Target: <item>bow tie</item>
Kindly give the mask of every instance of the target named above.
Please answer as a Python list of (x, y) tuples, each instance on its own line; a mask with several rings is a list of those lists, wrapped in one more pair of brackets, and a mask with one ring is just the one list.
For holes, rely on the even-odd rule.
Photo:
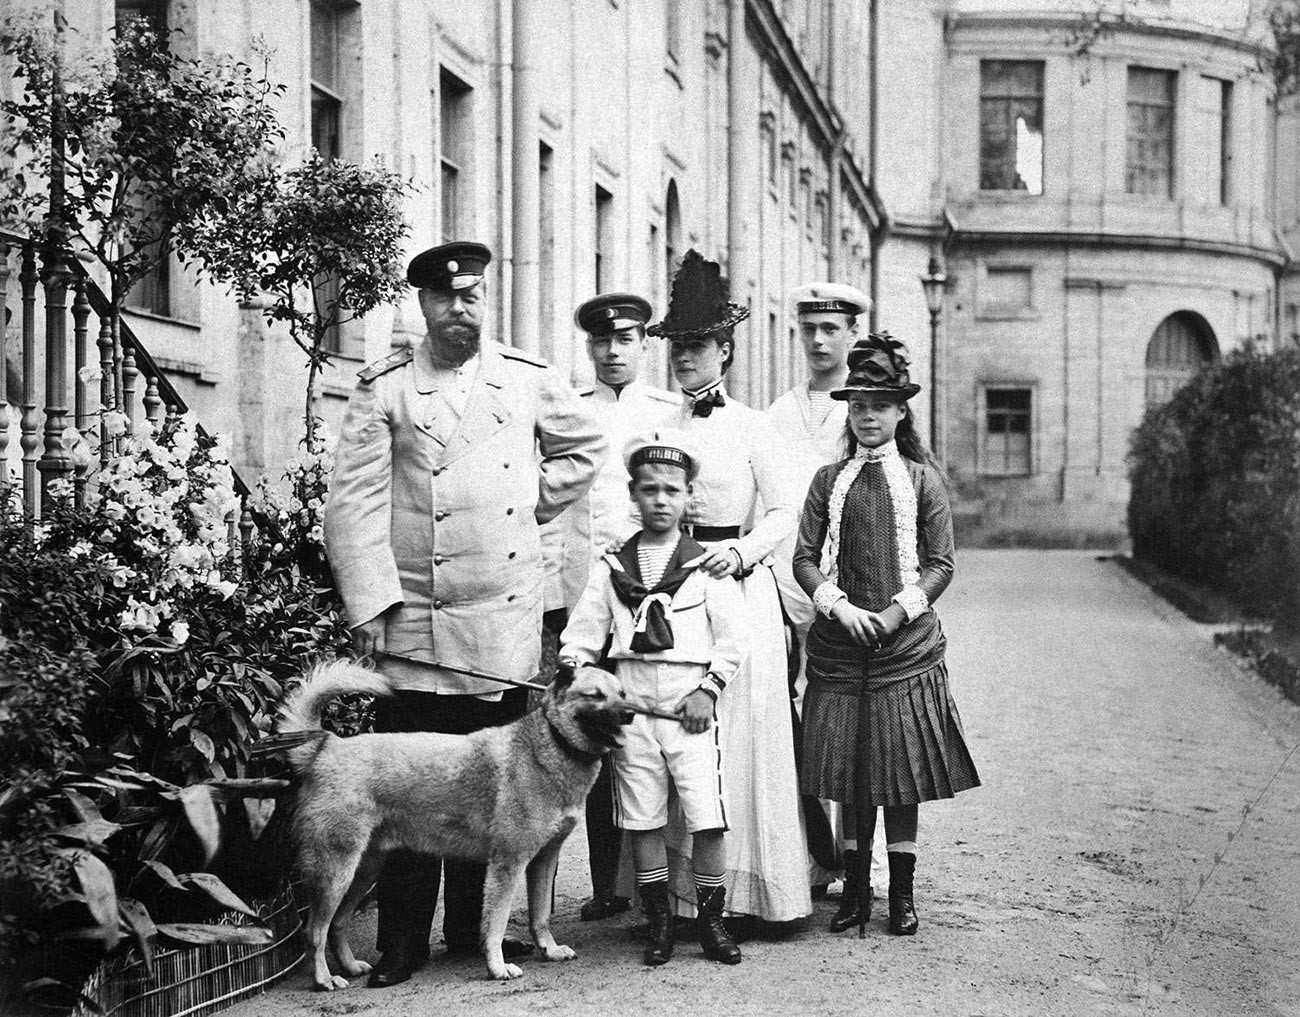
[(725, 406), (725, 399), (720, 389), (715, 389), (710, 393), (694, 400), (692, 410), (692, 416), (699, 417), (709, 417), (715, 407)]

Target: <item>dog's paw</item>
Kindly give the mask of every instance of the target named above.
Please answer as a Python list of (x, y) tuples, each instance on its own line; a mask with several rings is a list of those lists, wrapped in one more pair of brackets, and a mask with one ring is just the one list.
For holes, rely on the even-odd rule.
[(368, 974), (372, 971), (372, 965), (366, 961), (355, 959), (349, 964), (340, 966), (344, 974), (353, 977), (357, 977)]
[(577, 955), (575, 951), (568, 945), (556, 945), (544, 948), (542, 952), (546, 961), (555, 962), (563, 962), (575, 959)]
[(513, 963), (502, 963), (499, 967), (489, 966), (489, 972), (491, 977), (496, 980), (506, 981), (521, 977), (523, 974), (523, 969)]
[(349, 984), (347, 979), (337, 975), (331, 975), (327, 979), (321, 980), (317, 980), (315, 984), (317, 990), (327, 992), (348, 988)]

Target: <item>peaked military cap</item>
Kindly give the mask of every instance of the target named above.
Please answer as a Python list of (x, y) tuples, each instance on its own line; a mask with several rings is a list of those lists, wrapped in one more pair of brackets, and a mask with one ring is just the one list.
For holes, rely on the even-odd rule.
[(903, 400), (909, 399), (920, 391), (920, 386), (911, 381), (909, 371), (911, 360), (906, 345), (886, 332), (870, 334), (857, 340), (848, 353), (848, 375), (844, 386), (831, 392), (832, 399), (847, 400), (857, 394), (877, 393), (893, 395)]
[(789, 298), (795, 313), (832, 312), (854, 315), (862, 314), (871, 308), (872, 300), (855, 287), (845, 284), (826, 282), (812, 282), (799, 287), (792, 291)]
[(573, 319), (579, 328), (592, 336), (607, 335), (615, 331), (637, 325), (644, 326), (651, 316), (651, 304), (642, 297), (629, 293), (611, 292), (598, 295), (586, 301), (577, 308)]
[(407, 280), (411, 285), (422, 289), (445, 290), (459, 290), (468, 288), (481, 281), (486, 265), (491, 261), (491, 252), (485, 245), (470, 241), (455, 241), (426, 250), (414, 257), (408, 265)]

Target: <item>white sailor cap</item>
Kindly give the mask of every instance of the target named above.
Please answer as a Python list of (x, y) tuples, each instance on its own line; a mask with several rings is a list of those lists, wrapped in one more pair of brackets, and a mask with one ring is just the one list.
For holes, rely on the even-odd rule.
[(824, 312), (844, 313), (857, 316), (870, 310), (872, 303), (871, 299), (857, 288), (847, 284), (824, 282), (813, 282), (801, 286), (790, 292), (789, 299), (794, 314)]

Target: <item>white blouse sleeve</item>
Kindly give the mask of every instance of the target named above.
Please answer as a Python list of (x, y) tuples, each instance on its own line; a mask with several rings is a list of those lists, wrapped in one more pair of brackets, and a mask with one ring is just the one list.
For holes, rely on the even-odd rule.
[(796, 527), (798, 516), (797, 494), (791, 481), (792, 452), (765, 415), (755, 412), (747, 425), (749, 458), (763, 513), (755, 522), (753, 529), (733, 543), (745, 568), (751, 567), (771, 554)]

